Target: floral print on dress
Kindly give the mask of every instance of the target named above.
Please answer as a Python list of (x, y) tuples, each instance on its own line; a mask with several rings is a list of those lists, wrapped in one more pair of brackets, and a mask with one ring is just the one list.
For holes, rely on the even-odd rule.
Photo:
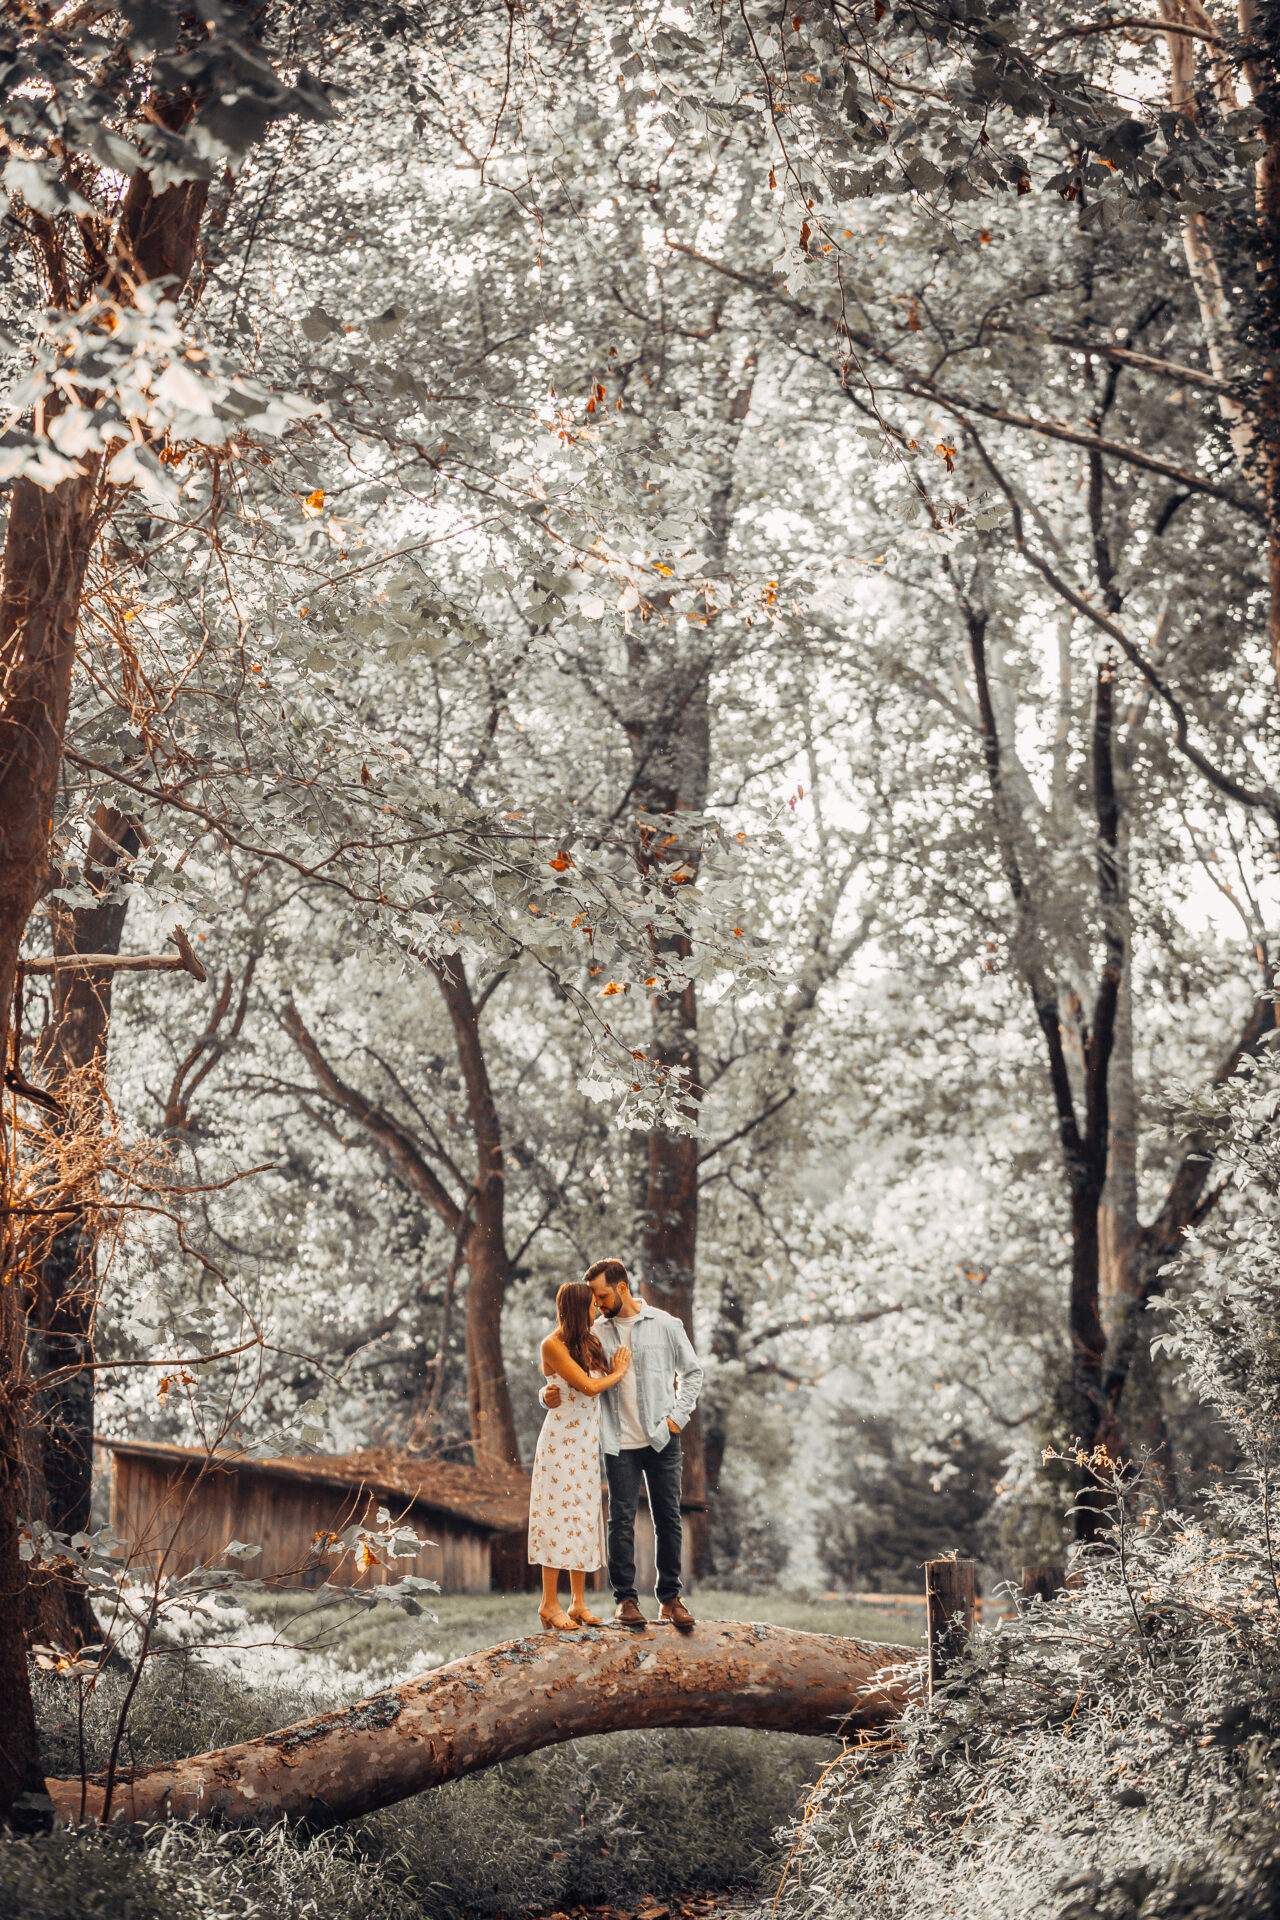
[(600, 1487), (598, 1397), (581, 1393), (559, 1378), (561, 1405), (547, 1410), (538, 1440), (532, 1476), (528, 1553), (531, 1564), (561, 1569), (592, 1571), (602, 1566), (604, 1558), (602, 1507)]

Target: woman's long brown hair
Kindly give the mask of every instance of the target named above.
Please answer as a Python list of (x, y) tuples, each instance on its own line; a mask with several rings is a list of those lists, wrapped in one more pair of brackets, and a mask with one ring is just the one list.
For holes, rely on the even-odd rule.
[(592, 1290), (588, 1284), (579, 1281), (563, 1283), (556, 1294), (557, 1329), (571, 1358), (587, 1373), (609, 1373), (609, 1365), (600, 1342), (591, 1329), (590, 1310)]

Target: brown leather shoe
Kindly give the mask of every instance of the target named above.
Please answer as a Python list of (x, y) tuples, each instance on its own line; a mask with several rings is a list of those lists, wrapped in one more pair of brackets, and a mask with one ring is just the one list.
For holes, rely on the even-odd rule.
[(627, 1599), (617, 1604), (613, 1623), (633, 1630), (644, 1630), (648, 1624), (635, 1599)]
[(693, 1629), (696, 1623), (693, 1617), (681, 1599), (676, 1599), (662, 1604), (660, 1611), (660, 1619), (673, 1625), (682, 1632), (687, 1632)]

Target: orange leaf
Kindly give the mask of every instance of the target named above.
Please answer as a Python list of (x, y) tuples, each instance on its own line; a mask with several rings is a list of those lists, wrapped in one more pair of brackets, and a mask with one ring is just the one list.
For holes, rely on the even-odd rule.
[(564, 872), (571, 868), (572, 862), (568, 855), (562, 852), (555, 858), (547, 863), (553, 871)]
[(303, 503), (305, 511), (312, 516), (318, 515), (323, 509), (325, 502), (325, 495), (323, 489), (317, 488), (307, 496)]
[(622, 984), (616, 982), (610, 981), (602, 991), (602, 997), (607, 997), (616, 994), (622, 993), (626, 991), (626, 987)]

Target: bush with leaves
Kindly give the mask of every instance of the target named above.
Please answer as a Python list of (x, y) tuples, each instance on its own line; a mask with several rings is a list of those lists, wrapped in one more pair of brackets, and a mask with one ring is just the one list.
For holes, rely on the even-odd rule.
[(1111, 1523), (1102, 1544), (1079, 1563), (1081, 1585), (1050, 1603), (1034, 1602), (974, 1641), (969, 1659), (878, 1748), (847, 1752), (824, 1773), (797, 1828), (781, 1905), (793, 1915), (996, 1916), (1196, 1916), (1200, 1920), (1274, 1913), (1280, 1881), (1280, 1594), (1272, 1494), (1280, 1434), (1280, 1206), (1280, 1059), (1251, 1060), (1192, 1118), (1241, 1192), (1238, 1206), (1163, 1276), (1177, 1285), (1162, 1340), (1239, 1447), (1245, 1465), (1208, 1492), (1194, 1517), (1146, 1507), (1141, 1476), (1095, 1456), (1093, 1467), (1111, 1491)]

